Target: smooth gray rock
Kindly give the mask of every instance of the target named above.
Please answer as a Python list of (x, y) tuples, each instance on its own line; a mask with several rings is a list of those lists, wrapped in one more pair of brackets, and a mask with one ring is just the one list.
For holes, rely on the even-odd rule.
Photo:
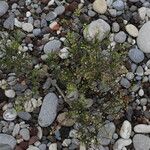
[(61, 42), (58, 40), (53, 40), (49, 41), (49, 42), (45, 44), (44, 48), (44, 52), (47, 54), (53, 51), (59, 50), (61, 46)]
[(65, 7), (62, 5), (59, 6), (54, 9), (54, 12), (58, 15), (64, 14), (62, 13), (65, 11)]
[(51, 11), (46, 15), (46, 20), (49, 21), (50, 21), (56, 18), (57, 16), (57, 14), (55, 12)]
[(56, 95), (57, 94), (52, 93), (48, 93), (45, 97), (43, 101), (43, 102), (38, 118), (38, 122), (41, 127), (47, 127), (52, 124), (56, 117), (57, 113), (58, 99)]
[(128, 55), (131, 60), (135, 63), (139, 63), (143, 61), (144, 59), (144, 53), (140, 50), (136, 48), (132, 48), (134, 49), (129, 50)]
[(14, 29), (14, 20), (15, 18), (13, 14), (11, 14), (4, 22), (3, 27), (4, 25), (4, 28), (12, 30)]
[(46, 144), (41, 144), (39, 147), (40, 150), (46, 150), (46, 146), (47, 148)]
[(6, 1), (0, 1), (0, 17), (4, 15), (8, 10), (9, 7)]
[(0, 144), (0, 150), (13, 150), (10, 145), (6, 144)]
[(140, 134), (136, 134), (133, 138), (133, 143), (135, 150), (150, 150), (150, 138), (147, 136)]
[(87, 28), (84, 29), (83, 33), (85, 38), (90, 41), (94, 40), (96, 38), (100, 41), (101, 41), (105, 38), (106, 38), (110, 31), (110, 25), (105, 21), (101, 19), (97, 19), (99, 20), (92, 21), (87, 27)]
[(150, 21), (149, 21), (143, 25), (139, 31), (139, 33), (137, 39), (137, 43), (140, 49), (145, 53), (150, 53), (150, 41), (149, 43), (150, 39)]
[(126, 36), (125, 32), (121, 31), (117, 33), (114, 37), (115, 42), (120, 43), (124, 43), (126, 41), (127, 35)]
[(132, 85), (131, 84), (129, 81), (128, 79), (127, 81), (127, 79), (123, 77), (123, 79), (122, 77), (120, 83), (124, 88), (128, 88)]
[(117, 10), (120, 11), (124, 9), (124, 2), (121, 0), (117, 0), (113, 3), (113, 7)]
[(100, 143), (100, 144), (104, 145), (108, 145), (110, 142), (114, 133), (115, 133), (116, 128), (114, 124), (115, 123), (109, 122), (111, 123), (108, 123), (101, 127), (101, 128), (98, 133), (97, 138), (97, 139)]
[(0, 144), (9, 144), (7, 145), (11, 146), (12, 149), (14, 149), (16, 145), (16, 140), (13, 136), (6, 134), (2, 134), (1, 132), (0, 137)]
[(30, 133), (28, 129), (26, 128), (24, 128), (19, 131), (21, 132), (19, 132), (22, 137), (25, 141), (28, 141), (30, 138)]
[(30, 120), (31, 118), (31, 114), (27, 112), (18, 112), (18, 116), (22, 119), (26, 121)]

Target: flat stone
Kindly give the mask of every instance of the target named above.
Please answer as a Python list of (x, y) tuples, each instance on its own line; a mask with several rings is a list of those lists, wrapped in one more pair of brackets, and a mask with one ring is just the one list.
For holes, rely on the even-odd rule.
[(24, 120), (27, 121), (31, 119), (31, 114), (27, 112), (18, 112), (18, 117), (19, 117)]
[(4, 15), (8, 10), (9, 7), (7, 2), (5, 1), (0, 1), (0, 17)]
[(137, 39), (137, 43), (140, 49), (141, 50), (145, 53), (150, 53), (150, 41), (149, 43), (150, 39), (150, 21), (149, 21), (143, 25), (139, 31), (139, 33)]
[(28, 129), (24, 128), (19, 131), (21, 132), (19, 132), (22, 137), (25, 141), (28, 141), (30, 138), (30, 133)]
[(150, 150), (150, 138), (147, 136), (140, 134), (136, 134), (133, 138), (133, 143), (135, 150)]
[(27, 150), (40, 150), (38, 147), (31, 145), (30, 144)]
[(3, 24), (4, 28), (12, 30), (14, 29), (15, 18), (13, 14), (11, 14), (4, 22)]
[(12, 149), (14, 149), (16, 145), (16, 140), (13, 136), (6, 134), (2, 134), (1, 132), (0, 137), (0, 144), (9, 144), (7, 145), (11, 146)]
[(130, 139), (118, 139), (115, 143), (113, 147), (113, 150), (123, 150), (123, 148), (131, 144), (132, 142), (132, 140)]
[(93, 10), (97, 12), (97, 13), (104, 14), (107, 10), (107, 4), (105, 0), (95, 0), (93, 4)]
[(48, 93), (45, 97), (43, 101), (43, 102), (38, 118), (38, 122), (41, 127), (47, 127), (52, 124), (56, 117), (57, 113), (58, 99), (56, 95), (57, 94), (52, 93)]
[(97, 138), (98, 141), (103, 145), (108, 145), (110, 142), (114, 133), (115, 133), (116, 128), (114, 124), (115, 123), (109, 122), (111, 123), (108, 123), (101, 127), (101, 128), (98, 133)]
[(58, 40), (51, 40), (53, 41), (49, 41), (49, 42), (45, 44), (44, 48), (44, 52), (47, 54), (53, 51), (59, 50), (61, 46), (61, 42)]
[(131, 123), (127, 120), (125, 120), (122, 125), (120, 132), (120, 136), (124, 139), (129, 139), (131, 134), (132, 128)]
[(60, 15), (64, 13), (65, 9), (66, 8), (62, 5), (59, 6), (54, 9), (54, 12), (58, 15)]
[(139, 124), (134, 127), (134, 131), (137, 133), (150, 133), (150, 125), (143, 124)]
[(93, 21), (88, 25), (86, 29), (84, 29), (83, 33), (85, 38), (90, 41), (97, 39), (100, 41), (101, 41), (108, 36), (108, 35), (110, 31), (110, 25), (105, 21), (101, 19), (99, 19), (94, 21)]
[(20, 125), (18, 124), (17, 123), (14, 127), (12, 134), (14, 137), (17, 136), (20, 130)]
[(134, 25), (130, 24), (128, 24), (128, 26), (127, 24), (125, 28), (126, 30), (129, 34), (130, 35), (133, 37), (137, 37), (138, 35), (138, 30)]

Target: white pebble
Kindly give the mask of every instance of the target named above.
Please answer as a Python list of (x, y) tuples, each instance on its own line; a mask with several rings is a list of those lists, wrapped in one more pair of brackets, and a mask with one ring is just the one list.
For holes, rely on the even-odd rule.
[(9, 98), (14, 98), (15, 96), (16, 95), (14, 90), (10, 89), (9, 90), (5, 90), (5, 95)]
[(134, 131), (137, 133), (150, 133), (150, 125), (143, 124), (139, 124), (134, 127)]
[(26, 12), (26, 17), (30, 17), (31, 16), (31, 12), (29, 11)]

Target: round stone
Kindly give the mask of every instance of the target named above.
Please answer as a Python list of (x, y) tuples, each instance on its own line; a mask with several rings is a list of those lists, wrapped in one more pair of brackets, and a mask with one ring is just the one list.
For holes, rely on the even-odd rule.
[(50, 21), (56, 18), (57, 16), (57, 14), (55, 12), (51, 11), (46, 15), (46, 20), (49, 21)]
[(139, 63), (143, 61), (144, 59), (144, 54), (141, 50), (134, 48), (135, 49), (131, 49), (128, 54), (129, 58), (135, 63)]
[(3, 114), (3, 118), (7, 121), (12, 121), (16, 119), (17, 115), (17, 113), (15, 109), (14, 108), (6, 110)]
[(93, 4), (93, 10), (97, 12), (97, 13), (104, 14), (107, 10), (107, 4), (105, 0), (95, 0)]
[(95, 39), (99, 39), (97, 40), (101, 41), (105, 38), (106, 38), (110, 31), (110, 25), (105, 21), (101, 19), (97, 19), (99, 20), (92, 21), (87, 27), (88, 28), (85, 28), (83, 32), (84, 36), (87, 40), (91, 41)]
[(59, 6), (54, 9), (54, 12), (58, 15), (60, 15), (64, 13), (65, 9), (66, 8), (62, 5)]
[(9, 7), (6, 1), (0, 1), (0, 17), (4, 15), (8, 10)]
[(126, 32), (121, 31), (115, 35), (114, 40), (118, 43), (124, 43), (125, 42), (127, 37), (125, 33)]
[(5, 95), (9, 98), (14, 98), (15, 96), (15, 91), (10, 89), (5, 91)]
[(32, 32), (33, 30), (33, 25), (30, 23), (23, 23), (22, 25), (22, 29), (27, 32)]
[(61, 46), (61, 42), (58, 40), (51, 40), (53, 41), (49, 41), (49, 42), (45, 44), (44, 48), (44, 52), (47, 54), (53, 51), (59, 50)]
[(120, 83), (123, 87), (128, 89), (131, 85), (132, 84), (128, 81), (130, 80), (127, 80), (127, 79), (123, 77), (120, 82)]
[(150, 53), (150, 41), (149, 43), (150, 39), (150, 21), (149, 21), (143, 25), (139, 31), (139, 33), (137, 39), (137, 43), (140, 49), (145, 53)]
[(138, 35), (138, 30), (134, 25), (130, 24), (128, 24), (128, 26), (127, 24), (125, 28), (126, 30), (129, 34), (130, 35), (133, 37), (137, 37)]
[(20, 134), (25, 141), (28, 141), (30, 138), (30, 133), (28, 129), (24, 128), (20, 130)]
[(113, 3), (113, 7), (117, 10), (120, 11), (124, 9), (124, 2), (121, 0), (117, 0)]

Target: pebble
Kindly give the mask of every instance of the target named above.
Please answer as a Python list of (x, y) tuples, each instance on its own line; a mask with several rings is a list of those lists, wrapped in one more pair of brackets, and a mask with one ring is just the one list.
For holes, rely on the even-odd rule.
[(43, 102), (38, 118), (38, 122), (41, 127), (47, 127), (52, 124), (55, 119), (55, 118), (57, 114), (58, 99), (56, 95), (53, 93), (48, 93), (45, 97), (43, 101)]
[(67, 147), (71, 144), (71, 139), (65, 139), (62, 144), (62, 146)]
[(39, 144), (39, 149), (42, 150), (46, 150), (46, 144), (41, 144), (40, 146)]
[(14, 90), (10, 89), (9, 90), (5, 90), (5, 95), (9, 98), (14, 98), (15, 96), (16, 95)]
[(124, 43), (125, 42), (127, 37), (125, 33), (126, 32), (120, 31), (119, 33), (115, 34), (114, 38), (115, 42), (120, 43)]
[(130, 139), (125, 139), (119, 138), (121, 139), (118, 139), (115, 143), (113, 147), (113, 150), (121, 150), (125, 147), (131, 144), (132, 142), (132, 140)]
[(142, 66), (138, 66), (136, 70), (136, 75), (139, 76), (143, 76), (144, 75), (144, 71)]
[(44, 48), (44, 52), (47, 54), (53, 51), (59, 50), (61, 46), (61, 42), (58, 40), (53, 40), (49, 41), (49, 42), (45, 44)]
[(28, 141), (30, 138), (30, 133), (28, 129), (24, 128), (22, 129), (21, 129), (19, 133), (25, 141)]
[(144, 90), (142, 89), (140, 89), (138, 93), (140, 97), (141, 95), (141, 97), (144, 96)]
[(147, 136), (140, 134), (136, 134), (133, 138), (133, 143), (135, 150), (149, 150), (150, 148), (150, 138)]
[(127, 24), (125, 28), (129, 35), (131, 35), (133, 37), (137, 37), (138, 35), (138, 30), (134, 25), (130, 24), (128, 24), (128, 26)]
[(124, 2), (121, 0), (116, 0), (112, 5), (116, 10), (120, 11), (124, 9)]
[(20, 130), (20, 125), (18, 124), (17, 123), (14, 127), (12, 134), (14, 137), (17, 136)]
[(110, 25), (105, 21), (101, 19), (97, 19), (99, 20), (92, 21), (87, 27), (87, 28), (84, 29), (83, 33), (85, 38), (90, 41), (96, 38), (100, 41), (101, 41), (109, 34), (110, 30)]
[(61, 59), (65, 59), (68, 58), (69, 54), (68, 48), (66, 47), (64, 47), (64, 48), (60, 50), (59, 55), (59, 56)]
[(29, 121), (31, 118), (31, 114), (27, 112), (18, 112), (18, 117), (19, 117), (24, 120), (27, 121)]
[(12, 13), (4, 22), (3, 24), (4, 28), (12, 30), (14, 29), (14, 22), (15, 24), (14, 15)]
[(8, 10), (9, 7), (7, 2), (5, 1), (0, 1), (0, 17), (4, 15)]
[(51, 145), (50, 143), (49, 150), (57, 150), (57, 143), (52, 143)]
[(129, 80), (133, 80), (134, 78), (134, 73), (130, 72), (129, 72), (126, 74), (126, 78)]
[(54, 12), (58, 15), (62, 15), (64, 13), (65, 9), (66, 8), (62, 5), (59, 6), (54, 9)]
[(98, 141), (103, 145), (108, 145), (110, 142), (112, 138), (114, 133), (115, 133), (116, 128), (114, 124), (115, 123), (109, 122), (111, 123), (108, 123), (101, 127), (101, 128), (98, 133), (97, 138)]
[(138, 13), (141, 20), (144, 20), (146, 15), (146, 7), (141, 7), (138, 9)]
[(13, 136), (6, 134), (4, 134), (0, 133), (0, 144), (9, 144), (7, 145), (11, 146), (12, 149), (14, 149), (16, 145), (16, 140)]
[(149, 44), (150, 38), (150, 21), (149, 21), (143, 25), (139, 31), (139, 33), (137, 39), (137, 43), (140, 49), (141, 50), (145, 53), (150, 53), (150, 47), (149, 49), (150, 45), (150, 42)]
[(135, 63), (139, 63), (143, 61), (144, 59), (144, 53), (140, 50), (136, 48), (132, 48), (134, 49), (130, 49), (128, 53), (129, 58)]
[(3, 114), (3, 118), (7, 121), (12, 121), (16, 119), (17, 115), (17, 113), (15, 109), (13, 108), (9, 108), (11, 109), (7, 109)]
[(120, 136), (124, 139), (129, 139), (131, 135), (132, 128), (131, 123), (127, 120), (125, 120), (122, 125), (120, 132)]
[(93, 10), (98, 13), (100, 14), (104, 14), (107, 10), (107, 4), (105, 0), (95, 0), (93, 4)]
[(119, 32), (120, 28), (119, 24), (116, 22), (115, 21), (112, 25), (112, 31), (115, 32)]
[(37, 147), (32, 145), (28, 145), (30, 146), (26, 149), (29, 150), (41, 150)]
[(130, 88), (131, 84), (129, 81), (130, 80), (125, 79), (127, 78), (122, 77), (120, 83), (123, 87), (127, 89)]
[(33, 25), (30, 23), (23, 23), (22, 25), (22, 29), (27, 32), (32, 32), (33, 30)]
[(148, 100), (146, 99), (148, 98), (142, 98), (141, 100), (140, 98), (140, 103), (142, 106), (146, 106)]
[(143, 124), (139, 124), (134, 127), (134, 131), (137, 133), (150, 133), (150, 125)]
[(46, 20), (49, 21), (51, 21), (57, 17), (57, 14), (55, 12), (51, 11), (46, 15)]

